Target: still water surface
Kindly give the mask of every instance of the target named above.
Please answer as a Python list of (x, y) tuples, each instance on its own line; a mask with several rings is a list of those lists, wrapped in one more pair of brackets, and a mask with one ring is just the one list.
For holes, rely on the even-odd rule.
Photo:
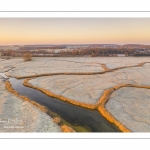
[[(20, 93), (20, 95), (26, 96), (34, 101), (35, 101), (40, 104), (47, 107), (49, 110), (55, 113), (65, 120), (66, 121), (75, 126), (80, 126), (86, 129), (90, 129), (91, 132), (120, 132), (120, 130), (115, 126), (109, 122), (96, 110), (92, 110), (76, 106), (62, 101), (55, 98), (50, 97), (43, 93), (37, 90), (27, 87), (26, 87), (22, 84), (23, 80), (24, 79), (19, 80), (14, 78), (9, 78), (9, 80), (15, 90)], [(0, 73), (0, 75), (5, 75), (1, 73)]]

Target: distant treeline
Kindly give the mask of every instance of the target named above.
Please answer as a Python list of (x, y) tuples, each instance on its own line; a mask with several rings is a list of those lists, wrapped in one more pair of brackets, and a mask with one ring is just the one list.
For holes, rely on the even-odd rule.
[(60, 55), (65, 56), (83, 56), (88, 55), (92, 57), (101, 56), (115, 56), (117, 54), (125, 54), (126, 56), (130, 55), (134, 55), (136, 54), (136, 50), (138, 49), (132, 48), (134, 49), (122, 48), (93, 48), (89, 47), (91, 48), (77, 49), (70, 51), (60, 51)]
[(65, 46), (22, 46), (24, 47), (19, 47), (19, 50), (34, 50), (47, 49), (64, 49), (67, 47)]
[[(58, 57), (64, 56), (67, 57), (84, 56), (98, 57), (98, 56), (102, 57), (105, 56), (114, 57), (118, 55), (116, 54), (124, 54), (126, 56), (150, 56), (150, 51), (149, 49), (145, 49), (129, 48), (120, 47), (118, 48), (106, 48), (94, 47), (78, 48), (71, 50), (70, 50), (60, 47), (57, 46), (57, 47), (54, 48), (58, 49), (58, 48), (63, 49), (55, 54), (55, 51), (53, 46), (53, 50), (50, 51), (42, 50), (29, 51), (28, 46), (27, 49), (17, 50), (5, 50), (1, 51), (1, 54), (4, 56), (8, 56), (19, 57), (28, 52), (33, 56), (38, 57), (49, 57), (53, 56)], [(32, 49), (33, 50), (33, 46)]]

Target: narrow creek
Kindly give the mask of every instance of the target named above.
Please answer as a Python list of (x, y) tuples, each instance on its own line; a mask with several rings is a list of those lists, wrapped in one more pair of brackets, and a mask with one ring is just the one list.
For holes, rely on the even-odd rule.
[[(42, 105), (47, 107), (50, 111), (56, 114), (62, 118), (64, 120), (70, 124), (77, 127), (82, 127), (82, 130), (84, 127), (84, 132), (120, 132), (120, 130), (115, 126), (108, 121), (96, 110), (92, 110), (76, 106), (72, 104), (67, 103), (55, 98), (50, 97), (43, 93), (37, 90), (27, 87), (22, 84), (23, 80), (24, 79), (20, 79), (10, 78), (8, 79), (12, 85), (13, 88), (21, 95), (25, 96)], [(5, 74), (4, 73), (0, 73), (0, 75), (6, 78)], [(83, 132), (79, 130), (78, 130), (78, 132)]]

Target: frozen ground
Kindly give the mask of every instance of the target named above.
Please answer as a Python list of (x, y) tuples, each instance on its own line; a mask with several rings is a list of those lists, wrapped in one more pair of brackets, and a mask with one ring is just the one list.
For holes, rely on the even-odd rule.
[(109, 100), (106, 104), (106, 109), (109, 110), (112, 115), (129, 129), (133, 132), (150, 132), (150, 89), (137, 88), (127, 87), (123, 87), (116, 91), (112, 94)]
[(100, 63), (94, 63), (84, 62), (84, 60), (85, 58), (82, 59), (83, 62), (78, 62), (78, 58), (77, 60), (73, 59), (72, 61), (65, 58), (64, 60), (61, 58), (34, 58), (32, 61), (24, 62), (17, 64), (13, 65), (17, 68), (12, 71), (8, 73), (7, 74), (7, 75), (15, 77), (20, 76), (27, 76), (39, 74), (54, 73), (61, 73), (68, 72), (66, 73), (77, 72), (101, 72), (105, 70), (102, 68)]
[(14, 65), (19, 63), (24, 62), (22, 58), (14, 58), (10, 59), (0, 59), (0, 66), (7, 67)]
[(61, 132), (61, 130), (59, 126), (52, 121), (52, 118), (28, 102), (20, 99), (8, 92), (5, 88), (5, 83), (3, 82), (3, 78), (0, 76), (0, 119), (0, 132)]
[(13, 68), (15, 64), (17, 64), (22, 62), (24, 61), (20, 58), (13, 58), (15, 59), (10, 59), (4, 60), (6, 59), (0, 59), (0, 73), (5, 72)]
[(150, 75), (149, 77), (150, 71), (150, 66), (145, 65), (147, 66), (140, 67), (136, 67), (121, 69), (113, 72), (109, 72), (104, 74), (94, 75), (60, 75), (41, 77), (30, 80), (29, 79), (29, 83), (35, 86), (43, 88), (48, 90), (58, 95), (61, 95), (69, 98), (76, 101), (91, 104), (96, 104), (99, 100), (105, 90), (112, 87), (116, 85), (129, 83), (133, 84), (144, 85), (150, 85)]
[[(118, 57), (73, 57), (74, 58), (66, 57), (52, 57), (46, 58), (33, 58), (33, 60), (32, 61), (24, 62), (21, 60), (17, 64), (13, 59), (13, 63), (12, 64), (10, 60), (6, 60), (7, 67), (14, 66), (15, 68), (14, 70), (6, 74), (13, 77), (18, 77), (34, 75), (40, 74), (53, 73), (78, 73), (84, 72), (82, 73), (93, 72), (102, 72), (105, 70), (102, 68), (102, 64), (106, 64), (106, 67), (110, 68), (108, 69), (113, 69), (119, 67), (127, 66), (136, 65), (142, 62), (150, 62), (150, 58), (148, 57), (136, 58), (138, 57), (122, 57), (124, 58)], [(0, 64), (0, 66), (5, 66), (5, 61), (1, 61)]]
[[(61, 75), (45, 76), (33, 79), (28, 82), (35, 86), (43, 88), (48, 90), (55, 94), (64, 96), (73, 100), (76, 101), (88, 104), (96, 104), (99, 100), (105, 90), (119, 84), (128, 84), (126, 83), (141, 85), (146, 85), (150, 86), (150, 63), (147, 63), (140, 67), (133, 67), (116, 70), (112, 72), (108, 72), (103, 74), (87, 75)], [(31, 61), (27, 62), (9, 63), (7, 67), (13, 66), (16, 68), (6, 74), (14, 77), (21, 76), (27, 76), (39, 74), (50, 73), (60, 73), (95, 72), (103, 72), (102, 64), (105, 64), (107, 68), (112, 69), (120, 67), (130, 66), (137, 65), (143, 62), (150, 62), (150, 57), (87, 57), (80, 57), (72, 58), (68, 57), (60, 58), (54, 58), (35, 58)], [(128, 128), (132, 131), (138, 132), (143, 131), (143, 132), (150, 131), (148, 114), (150, 114), (148, 109), (149, 105), (148, 99), (150, 99), (149, 89), (134, 88), (125, 87), (127, 88), (122, 88), (114, 92), (110, 99), (106, 104), (107, 110), (113, 114), (115, 118), (116, 118)], [(5, 60), (0, 62), (0, 63), (4, 62), (0, 66), (3, 66)], [(145, 115), (145, 117), (141, 117)]]

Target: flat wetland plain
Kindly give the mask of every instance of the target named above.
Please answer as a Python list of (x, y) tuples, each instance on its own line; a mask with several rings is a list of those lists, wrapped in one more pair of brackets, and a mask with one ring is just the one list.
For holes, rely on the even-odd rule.
[[(96, 110), (106, 118), (110, 123), (115, 125), (121, 132), (150, 132), (150, 75), (150, 57), (42, 57), (38, 58), (34, 58), (30, 61), (25, 62), (20, 58), (15, 58), (7, 60), (3, 59), (0, 59), (0, 73), (5, 73), (6, 76), (23, 80), (25, 86), (41, 91), (49, 96), (55, 97), (61, 101), (92, 110)], [(35, 106), (29, 103), (25, 102), (20, 98), (9, 92), (6, 88), (4, 78), (0, 76), (0, 82), (2, 86), (0, 88), (0, 116), (1, 122), (0, 131), (5, 132), (58, 132), (62, 131), (67, 132), (73, 132), (75, 131), (68, 126), (64, 130), (56, 120), (59, 120), (50, 117)], [(23, 126), (26, 128), (11, 128), (9, 122), (19, 124), (19, 126)], [(4, 129), (4, 121), (6, 125)], [(19, 118), (18, 121), (14, 118)], [(13, 118), (11, 121), (10, 118)]]

